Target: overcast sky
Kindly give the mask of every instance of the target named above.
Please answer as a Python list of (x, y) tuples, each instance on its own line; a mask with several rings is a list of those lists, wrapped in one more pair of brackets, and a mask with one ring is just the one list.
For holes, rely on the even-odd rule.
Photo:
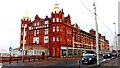
[[(59, 8), (62, 9), (62, 7), (66, 17), (69, 13), (71, 17), (72, 24), (77, 23), (80, 27), (80, 29), (85, 30), (83, 31), (89, 32), (90, 29), (95, 29), (95, 25), (94, 14), (91, 12), (95, 11), (93, 9), (93, 4), (94, 0), (2, 0), (0, 2), (0, 51), (3, 50), (8, 52), (9, 48), (10, 47), (15, 48), (20, 46), (20, 32), (21, 20), (25, 13), (27, 11), (32, 21), (33, 20), (34, 20), (35, 15), (38, 14), (40, 18), (45, 18), (45, 17), (47, 14), (50, 18), (51, 16), (51, 12), (55, 11), (54, 10), (54, 5), (56, 2), (59, 4)], [(113, 46), (113, 39), (114, 27), (113, 23), (115, 22), (116, 24), (118, 21), (118, 1), (120, 1), (120, 0), (96, 0), (97, 12), (98, 17), (99, 15), (98, 21), (98, 25), (99, 27), (98, 31), (109, 40), (111, 46), (112, 44)], [(85, 7), (85, 5), (88, 8), (87, 10)], [(103, 23), (104, 21), (104, 25)]]

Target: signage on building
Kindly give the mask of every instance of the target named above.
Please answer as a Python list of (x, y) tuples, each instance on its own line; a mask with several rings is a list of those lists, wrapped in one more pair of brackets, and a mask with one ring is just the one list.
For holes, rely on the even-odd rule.
[(20, 47), (19, 50), (21, 52), (24, 50)]
[(46, 25), (41, 25), (43, 26), (39, 26), (29, 27), (29, 30), (39, 29), (42, 28), (46, 28), (50, 26)]
[(12, 51), (12, 47), (9, 47), (9, 51)]

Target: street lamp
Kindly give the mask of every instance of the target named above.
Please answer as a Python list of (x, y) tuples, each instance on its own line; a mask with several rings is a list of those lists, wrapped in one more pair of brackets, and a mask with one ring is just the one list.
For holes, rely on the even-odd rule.
[(116, 45), (117, 57), (118, 55), (118, 51), (117, 40), (116, 29), (116, 23), (112, 23), (114, 24), (115, 34), (114, 44), (115, 43), (114, 45)]
[(101, 64), (99, 62), (99, 51), (98, 38), (98, 26), (97, 19), (96, 8), (96, 4), (95, 0), (94, 1), (94, 5), (93, 3), (94, 9), (95, 21), (96, 33), (96, 48), (97, 60), (97, 65)]

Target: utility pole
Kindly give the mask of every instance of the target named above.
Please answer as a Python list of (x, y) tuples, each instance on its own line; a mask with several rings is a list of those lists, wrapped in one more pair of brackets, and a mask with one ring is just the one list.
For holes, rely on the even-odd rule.
[(96, 48), (97, 60), (97, 65), (101, 64), (99, 62), (99, 51), (98, 38), (98, 26), (97, 19), (96, 8), (96, 4), (95, 0), (94, 1), (94, 5), (93, 3), (94, 9), (95, 21), (96, 34)]
[(117, 55), (118, 57), (118, 51), (117, 40), (116, 28), (116, 23), (113, 23), (115, 28), (115, 37), (114, 42), (115, 44), (113, 45), (116, 45), (116, 49)]

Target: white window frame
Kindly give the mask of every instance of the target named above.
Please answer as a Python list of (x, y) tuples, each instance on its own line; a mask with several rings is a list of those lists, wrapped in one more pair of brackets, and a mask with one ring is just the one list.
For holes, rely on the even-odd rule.
[(39, 22), (37, 22), (37, 26), (39, 26)]
[(55, 18), (53, 18), (53, 22), (55, 22)]
[(55, 27), (53, 27), (53, 32), (55, 32)]
[(46, 30), (44, 31), (46, 36), (48, 33), (48, 29), (44, 29)]
[(38, 29), (37, 32), (38, 35), (40, 33)]
[(34, 26), (36, 26), (36, 23), (34, 23)]
[(55, 42), (55, 37), (53, 37), (53, 42)]
[(24, 27), (27, 27), (27, 24), (25, 24)]
[(29, 27), (29, 30), (32, 30), (32, 27)]
[(44, 36), (44, 43), (48, 43), (49, 41), (49, 37), (48, 36)]
[(21, 31), (21, 35), (23, 35), (23, 33), (25, 32)]
[(24, 28), (24, 24), (22, 24), (22, 28)]
[(21, 40), (21, 45), (23, 42), (23, 40)]
[(60, 19), (60, 22), (62, 22), (62, 19)]
[(57, 22), (59, 22), (59, 18), (57, 18)]
[(62, 31), (62, 25), (60, 28), (60, 31)]
[(56, 41), (59, 41), (59, 38), (57, 36)]
[(59, 30), (59, 26), (57, 26), (57, 33)]
[(34, 37), (33, 39), (33, 43), (35, 43), (39, 44), (39, 37)]
[(45, 24), (48, 24), (48, 21), (45, 21)]

